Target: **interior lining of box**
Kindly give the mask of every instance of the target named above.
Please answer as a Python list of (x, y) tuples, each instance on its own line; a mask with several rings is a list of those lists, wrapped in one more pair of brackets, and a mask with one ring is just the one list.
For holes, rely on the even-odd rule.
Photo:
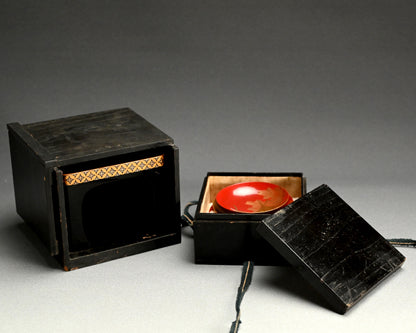
[(234, 184), (244, 182), (268, 182), (282, 187), (287, 190), (294, 200), (295, 200), (302, 196), (302, 177), (278, 176), (213, 176), (208, 177), (201, 205), (200, 213), (210, 213), (210, 208), (218, 192), (225, 187)]

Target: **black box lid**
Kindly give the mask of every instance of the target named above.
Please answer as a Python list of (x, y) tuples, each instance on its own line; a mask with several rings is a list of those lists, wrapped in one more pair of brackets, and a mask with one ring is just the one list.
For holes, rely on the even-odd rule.
[(27, 138), (28, 142), (33, 144), (42, 161), (47, 162), (56, 162), (60, 165), (75, 163), (80, 161), (97, 159), (131, 152), (173, 144), (173, 139), (130, 109), (124, 108), (87, 114), (28, 124), (24, 125), (16, 124), (8, 124)]
[(281, 210), (263, 220), (257, 229), (258, 233), (263, 237), (298, 271), (303, 275), (306, 279), (329, 303), (334, 311), (343, 314), (348, 310), (381, 281), (399, 268), (405, 260), (404, 256), (398, 251), (335, 193), (326, 185), (322, 185)]

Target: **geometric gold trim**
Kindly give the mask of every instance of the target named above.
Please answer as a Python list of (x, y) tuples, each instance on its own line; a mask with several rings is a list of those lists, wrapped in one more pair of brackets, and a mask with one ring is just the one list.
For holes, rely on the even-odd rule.
[(64, 185), (70, 186), (89, 182), (103, 179), (115, 177), (127, 174), (134, 173), (150, 169), (158, 168), (163, 166), (163, 155), (159, 155), (154, 157), (133, 161), (123, 163), (104, 167), (76, 172), (74, 173), (64, 174)]

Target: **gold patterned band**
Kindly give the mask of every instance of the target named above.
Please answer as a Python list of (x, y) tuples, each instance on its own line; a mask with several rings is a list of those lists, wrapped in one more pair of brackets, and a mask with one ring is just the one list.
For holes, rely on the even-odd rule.
[(64, 174), (63, 176), (65, 185), (70, 186), (94, 181), (138, 172), (155, 168), (162, 167), (164, 163), (164, 158), (163, 154), (158, 156), (123, 163), (99, 168), (81, 171), (79, 172)]

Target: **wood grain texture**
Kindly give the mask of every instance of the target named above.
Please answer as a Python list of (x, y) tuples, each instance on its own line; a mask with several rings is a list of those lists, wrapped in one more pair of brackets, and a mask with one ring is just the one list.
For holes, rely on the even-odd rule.
[(398, 251), (337, 195), (327, 185), (322, 185), (263, 221), (257, 231), (310, 282), (324, 297), (337, 312), (344, 313), (349, 309), (379, 283), (402, 265), (405, 259), (403, 255)]
[(144, 149), (174, 143), (171, 138), (130, 109), (129, 108), (99, 112), (24, 125), (24, 129), (55, 159), (62, 162), (68, 160), (89, 157), (107, 152), (117, 156), (121, 150), (136, 149)]

